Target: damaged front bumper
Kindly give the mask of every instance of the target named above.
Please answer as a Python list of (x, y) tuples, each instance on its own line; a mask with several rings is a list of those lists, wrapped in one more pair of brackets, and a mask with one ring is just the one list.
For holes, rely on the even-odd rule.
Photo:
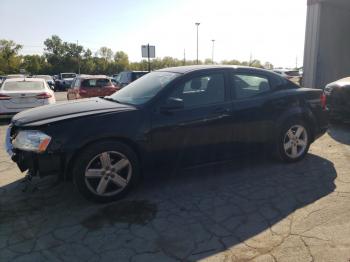
[(10, 125), (6, 132), (6, 136), (5, 147), (6, 151), (14, 162), (16, 163), (21, 172), (28, 171), (33, 175), (44, 176), (51, 175), (60, 174), (64, 171), (63, 168), (64, 158), (61, 154), (57, 153), (39, 153), (24, 151), (13, 148), (12, 141), (12, 126)]

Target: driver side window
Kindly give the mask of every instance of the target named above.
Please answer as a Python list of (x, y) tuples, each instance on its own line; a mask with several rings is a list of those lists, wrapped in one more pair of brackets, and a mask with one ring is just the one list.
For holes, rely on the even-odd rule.
[(176, 88), (168, 98), (175, 99), (181, 99), (184, 103), (184, 108), (194, 108), (208, 105), (223, 102), (225, 101), (225, 86), (224, 75), (221, 73), (215, 73), (211, 74), (195, 77), (187, 81)]

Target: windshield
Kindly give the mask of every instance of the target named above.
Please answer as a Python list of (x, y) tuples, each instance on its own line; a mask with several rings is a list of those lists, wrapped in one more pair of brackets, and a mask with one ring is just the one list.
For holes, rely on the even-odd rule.
[(165, 86), (174, 79), (180, 75), (176, 73), (166, 72), (151, 72), (138, 79), (112, 95), (110, 97), (118, 101), (118, 102), (136, 105), (140, 105), (146, 103), (151, 99)]
[(61, 77), (64, 78), (75, 78), (76, 76), (76, 74), (61, 74)]
[(10, 81), (12, 82), (5, 82), (3, 85), (3, 90), (10, 91), (18, 91), (35, 90), (40, 90), (44, 89), (44, 85), (43, 82), (35, 81), (26, 81), (14, 82)]

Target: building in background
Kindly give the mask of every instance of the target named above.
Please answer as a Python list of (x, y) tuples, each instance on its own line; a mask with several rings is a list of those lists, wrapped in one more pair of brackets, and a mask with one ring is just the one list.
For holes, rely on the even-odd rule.
[(326, 84), (336, 80), (350, 75), (350, 0), (308, 0), (305, 44), (304, 57), (304, 87), (323, 88)]

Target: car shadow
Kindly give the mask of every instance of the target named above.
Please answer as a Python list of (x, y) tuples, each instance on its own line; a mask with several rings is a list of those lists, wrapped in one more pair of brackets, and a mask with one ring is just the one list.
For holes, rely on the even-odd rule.
[(350, 145), (350, 124), (348, 123), (332, 123), (332, 124), (328, 130), (328, 134), (335, 140), (343, 144)]
[[(332, 162), (316, 155), (308, 154), (305, 160), (294, 164), (275, 163), (259, 155), (254, 155), (228, 162), (209, 165), (171, 172), (161, 171), (151, 177), (146, 176), (142, 183), (123, 200), (113, 203), (101, 205), (88, 202), (81, 197), (70, 183), (63, 183), (52, 188), (44, 188), (32, 193), (19, 191), (24, 185), (17, 181), (0, 188), (0, 226), (3, 235), (7, 233), (9, 249), (13, 245), (26, 241), (33, 244), (31, 250), (42, 249), (52, 258), (66, 259), (67, 252), (62, 252), (62, 248), (74, 246), (74, 255), (85, 254), (87, 249), (94, 251), (91, 256), (104, 250), (113, 250), (115, 256), (119, 256), (120, 261), (127, 260), (136, 253), (163, 254), (158, 260), (164, 260), (166, 256), (180, 260), (194, 261), (206, 258), (251, 240), (261, 234), (272, 234), (270, 238), (276, 241), (284, 236), (274, 226), (298, 209), (302, 208), (326, 196), (334, 191), (337, 174)], [(248, 245), (258, 244), (262, 250), (267, 243), (257, 241)], [(282, 231), (290, 230), (288, 225)]]

